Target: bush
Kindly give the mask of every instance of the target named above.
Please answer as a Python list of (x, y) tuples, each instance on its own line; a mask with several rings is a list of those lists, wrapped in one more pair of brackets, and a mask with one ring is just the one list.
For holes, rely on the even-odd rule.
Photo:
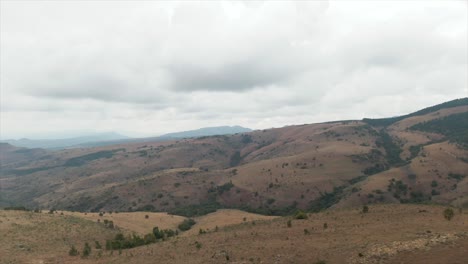
[(291, 220), (288, 220), (287, 223), (287, 227), (290, 228), (292, 227), (292, 223)]
[(368, 213), (369, 209), (370, 208), (366, 205), (364, 205), (362, 209), (363, 214), (364, 213)]
[(185, 219), (182, 223), (178, 225), (178, 227), (181, 231), (185, 231), (189, 230), (192, 226), (196, 224), (196, 223), (193, 219), (189, 218), (190, 219)]
[(72, 256), (78, 256), (79, 254), (78, 250), (73, 246), (72, 246), (69, 251), (69, 255)]
[(447, 208), (446, 210), (445, 208), (443, 215), (444, 213), (444, 218), (450, 221), (454, 216), (454, 212), (452, 208)]
[(87, 257), (89, 256), (91, 252), (91, 248), (87, 242), (86, 242), (83, 249), (82, 255), (83, 257)]
[(300, 210), (299, 211), (298, 210), (294, 216), (295, 219), (308, 219), (308, 218), (307, 214)]

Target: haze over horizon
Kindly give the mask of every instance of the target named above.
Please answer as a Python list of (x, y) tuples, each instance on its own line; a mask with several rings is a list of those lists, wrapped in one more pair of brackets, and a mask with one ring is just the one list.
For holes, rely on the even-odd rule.
[(60, 2), (0, 1), (0, 139), (21, 138), (62, 138), (98, 132), (112, 131), (133, 137), (155, 136), (171, 132), (226, 125), (236, 125), (256, 129), (338, 120), (386, 117), (401, 115), (447, 101), (468, 96), (468, 4), (464, 1), (305, 1), (291, 2), (257, 1), (182, 2), (68, 1)]

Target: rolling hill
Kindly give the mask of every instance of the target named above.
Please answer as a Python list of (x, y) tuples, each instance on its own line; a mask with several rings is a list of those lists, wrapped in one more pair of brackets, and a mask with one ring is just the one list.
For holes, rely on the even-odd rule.
[(468, 207), (468, 151), (467, 147), (468, 97), (424, 109), (408, 115), (386, 119), (367, 119), (292, 126), (230, 135), (206, 136), (196, 138), (170, 139), (165, 141), (131, 142), (106, 146), (50, 151), (51, 150), (18, 148), (7, 144), (0, 145), (0, 206), (23, 205), (32, 208), (51, 208), (80, 211), (161, 211), (187, 216), (207, 214), (221, 208), (241, 209), (262, 214), (289, 214), (298, 209), (317, 211), (330, 207), (343, 208), (375, 203), (437, 203)]

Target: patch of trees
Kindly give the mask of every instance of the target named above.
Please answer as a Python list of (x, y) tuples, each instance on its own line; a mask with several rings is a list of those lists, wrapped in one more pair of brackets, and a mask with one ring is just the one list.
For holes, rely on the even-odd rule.
[(459, 143), (465, 146), (468, 146), (468, 111), (463, 113), (455, 114), (451, 115), (441, 118), (425, 122), (419, 123), (409, 128), (412, 130), (416, 130), (441, 134), (447, 137), (450, 141)]
[(113, 157), (114, 153), (125, 149), (116, 149), (114, 150), (108, 150), (100, 151), (80, 156), (72, 158), (68, 160), (64, 163), (64, 166), (71, 167), (81, 166), (88, 162), (99, 159), (104, 158), (109, 158)]
[(402, 159), (400, 157), (402, 150), (393, 140), (391, 136), (383, 130), (381, 130), (379, 134), (380, 136), (378, 140), (377, 139), (376, 144), (378, 147), (382, 147), (385, 149), (386, 153), (386, 158), (389, 165), (394, 166), (400, 165), (404, 163)]
[(185, 219), (182, 223), (178, 225), (178, 227), (181, 231), (185, 231), (189, 230), (192, 226), (196, 224), (195, 220), (194, 220), (190, 218), (189, 219)]
[(116, 234), (115, 238), (110, 240), (106, 240), (106, 247), (105, 245), (106, 250), (118, 250), (132, 248), (136, 247), (150, 244), (178, 235), (178, 231), (171, 230), (169, 229), (161, 230), (157, 227), (154, 227), (152, 233), (147, 234), (142, 237), (136, 234), (128, 235), (130, 236), (125, 236), (121, 233)]
[(230, 166), (233, 167), (239, 165), (242, 159), (242, 158), (239, 151), (236, 151), (230, 158)]
[(384, 164), (377, 163), (370, 167), (365, 168), (362, 172), (366, 175), (371, 175), (376, 174), (380, 172), (384, 171), (388, 169), (388, 166)]
[(458, 181), (464, 180), (463, 179), (467, 176), (465, 175), (455, 173), (451, 173), (451, 171), (448, 175), (449, 180), (450, 179), (454, 179)]
[(22, 169), (17, 169), (9, 170), (5, 172), (6, 174), (10, 173), (15, 175), (20, 176), (31, 174), (37, 172), (43, 171), (51, 169), (56, 168), (56, 166), (49, 166), (45, 167), (41, 167)]
[(410, 114), (396, 117), (388, 118), (374, 119), (364, 118), (363, 121), (364, 122), (370, 125), (377, 126), (388, 126), (392, 124), (402, 120), (409, 117), (416, 116), (424, 115), (433, 112), (440, 110), (440, 109), (449, 108), (460, 106), (468, 105), (468, 98), (461, 98), (463, 99), (458, 99), (447, 102), (437, 105), (426, 108)]
[(396, 181), (395, 179), (391, 179), (387, 188), (388, 191), (392, 193), (395, 198), (399, 199), (403, 196), (406, 196), (408, 191), (408, 186), (405, 184), (400, 180)]
[(343, 194), (344, 186), (340, 186), (338, 187), (334, 187), (333, 191), (332, 192), (328, 192), (322, 193), (320, 197), (318, 199), (310, 201), (309, 206), (309, 210), (313, 212), (318, 212), (328, 208), (335, 204), (339, 202)]
[(412, 159), (416, 157), (420, 152), (422, 148), (422, 145), (416, 145), (414, 146), (410, 146), (409, 148), (410, 154), (410, 158), (408, 159)]
[(234, 185), (231, 180), (230, 182), (224, 184), (219, 186), (209, 188), (208, 190), (208, 194), (209, 193), (217, 192), (220, 195), (224, 193), (224, 192), (228, 192), (230, 189), (234, 187)]

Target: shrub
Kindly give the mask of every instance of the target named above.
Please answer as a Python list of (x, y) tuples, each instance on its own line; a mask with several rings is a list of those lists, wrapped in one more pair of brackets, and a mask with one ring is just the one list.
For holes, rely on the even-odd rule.
[(95, 241), (95, 248), (97, 249), (101, 249), (102, 247), (100, 243), (98, 242), (100, 241)]
[(200, 242), (196, 241), (195, 244), (196, 248), (199, 249), (203, 246), (202, 245)]
[(362, 209), (362, 213), (368, 213), (369, 209), (370, 208), (366, 205), (364, 205)]
[(446, 210), (445, 208), (443, 215), (444, 213), (444, 218), (450, 221), (454, 216), (454, 212), (452, 208), (447, 208)]
[(195, 220), (194, 220), (190, 218), (189, 219), (185, 219), (182, 223), (178, 225), (178, 227), (181, 231), (185, 231), (189, 230), (192, 226), (196, 224)]
[(307, 229), (304, 229), (304, 235), (309, 235), (310, 233), (311, 232)]
[(295, 219), (308, 219), (308, 218), (307, 214), (300, 210), (298, 210), (294, 216)]
[(78, 256), (79, 254), (78, 250), (73, 246), (72, 246), (69, 251), (69, 255), (72, 256)]
[(287, 227), (290, 228), (292, 227), (292, 223), (291, 220), (288, 220), (287, 223)]
[(83, 249), (82, 255), (83, 257), (87, 257), (89, 256), (91, 252), (91, 248), (87, 242), (86, 242)]

